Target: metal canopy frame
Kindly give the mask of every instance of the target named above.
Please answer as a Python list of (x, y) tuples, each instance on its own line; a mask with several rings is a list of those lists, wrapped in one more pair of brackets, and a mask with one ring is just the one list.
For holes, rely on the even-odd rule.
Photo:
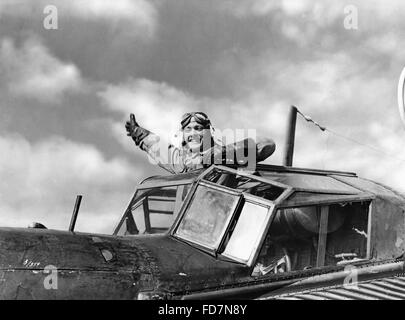
[[(113, 235), (117, 235), (118, 232), (127, 217), (128, 213), (131, 213), (133, 207), (137, 207), (139, 205), (143, 202), (144, 198), (140, 199), (134, 203), (138, 191), (148, 189), (154, 188), (175, 187), (175, 186), (179, 187), (177, 191), (178, 193), (180, 188), (182, 193), (184, 189), (180, 186), (190, 185), (196, 180), (192, 179), (185, 179), (183, 180), (176, 180), (171, 182), (169, 181), (159, 181), (161, 182), (148, 181), (142, 184), (139, 184), (135, 189), (132, 197), (128, 204), (124, 213), (114, 228)], [(179, 208), (175, 206), (175, 211), (176, 215), (179, 211)], [(178, 200), (178, 196), (176, 196), (176, 201)]]

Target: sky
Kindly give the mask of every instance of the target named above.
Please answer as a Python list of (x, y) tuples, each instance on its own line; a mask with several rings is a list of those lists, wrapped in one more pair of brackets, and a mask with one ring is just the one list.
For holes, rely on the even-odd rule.
[[(77, 193), (84, 195), (76, 227), (77, 231), (111, 233), (130, 200), (137, 183), (147, 176), (166, 173), (151, 163), (126, 135), (124, 123), (133, 112), (141, 125), (160, 134), (176, 131), (183, 112), (200, 110), (206, 112), (219, 132), (225, 129), (255, 129), (258, 135), (273, 138), (276, 143), (276, 151), (265, 163), (282, 164), (289, 105), (296, 105), (299, 110), (330, 130), (325, 132), (299, 116), (297, 122), (294, 166), (355, 172), (360, 176), (383, 183), (400, 191), (405, 192), (405, 127), (400, 118), (397, 103), (398, 80), (405, 63), (405, 1), (352, 0), (348, 1), (268, 0), (114, 0), (0, 0), (0, 222), (2, 226), (25, 227), (34, 220), (54, 229), (67, 229)], [(54, 29), (46, 28), (52, 10)]]

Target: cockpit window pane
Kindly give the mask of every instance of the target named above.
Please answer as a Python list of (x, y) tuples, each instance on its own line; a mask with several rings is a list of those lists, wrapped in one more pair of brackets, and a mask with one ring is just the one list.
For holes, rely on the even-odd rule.
[(199, 185), (196, 190), (189, 206), (176, 232), (176, 235), (209, 248), (213, 249), (217, 248), (227, 225), (236, 207), (240, 196), (218, 190), (204, 185)]
[(254, 252), (257, 241), (260, 236), (260, 231), (264, 226), (269, 208), (264, 206), (259, 205), (248, 202), (245, 202), (235, 228), (232, 233), (229, 242), (227, 243), (224, 255), (232, 257), (244, 262), (247, 262)]

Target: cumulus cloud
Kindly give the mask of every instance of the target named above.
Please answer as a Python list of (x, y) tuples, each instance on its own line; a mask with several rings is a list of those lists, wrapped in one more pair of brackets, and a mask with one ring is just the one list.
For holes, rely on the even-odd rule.
[[(117, 85), (108, 85), (101, 91), (98, 94), (103, 104), (109, 109), (123, 115), (123, 119), (129, 119), (129, 113), (135, 114), (137, 120), (140, 125), (168, 139), (178, 131), (179, 127), (179, 120), (182, 114), (188, 111), (193, 111), (198, 110), (199, 102), (190, 95), (165, 83), (160, 83), (144, 79), (132, 79), (125, 83)], [(133, 144), (124, 133), (124, 121), (112, 124), (112, 130), (118, 140), (124, 147), (133, 149)]]
[[(257, 134), (273, 138), (277, 144), (277, 152), (264, 163), (281, 164), (284, 148), (288, 110), (289, 105), (296, 102), (301, 110), (332, 130), (348, 138), (346, 139), (329, 132), (322, 132), (299, 115), (297, 121), (295, 160), (295, 166), (336, 170), (353, 171), (364, 177), (376, 180), (401, 190), (405, 190), (403, 183), (398, 174), (404, 167), (405, 152), (401, 152), (403, 136), (389, 129), (394, 121), (395, 117), (377, 107), (379, 103), (383, 104), (385, 97), (392, 95), (392, 89), (386, 79), (372, 79), (366, 82), (355, 66), (353, 60), (342, 54), (336, 54), (328, 59), (306, 62), (301, 65), (286, 67), (283, 73), (276, 73), (268, 71), (277, 87), (269, 92), (264, 86), (261, 90), (257, 89), (250, 95), (236, 101), (228, 99), (199, 99), (167, 85), (146, 80), (133, 80), (120, 86), (109, 86), (98, 94), (109, 109), (127, 115), (132, 112), (136, 114), (140, 123), (147, 128), (164, 135), (169, 131), (177, 129), (179, 115), (186, 110), (196, 110), (201, 107), (206, 108), (213, 122), (219, 130), (231, 128), (256, 129)], [(116, 122), (111, 124), (115, 136), (128, 151), (134, 152), (133, 142), (125, 136), (123, 122)], [(281, 94), (273, 96), (274, 91), (279, 91), (291, 97), (283, 99)], [(383, 112), (388, 116), (383, 121), (375, 116)], [(376, 106), (370, 109), (370, 103)]]
[(156, 28), (157, 18), (157, 11), (155, 7), (150, 1), (144, 0), (117, 0), (113, 1), (93, 0), (84, 1), (80, 0), (62, 1), (64, 0), (55, 0), (51, 2), (44, 0), (33, 1), (27, 0), (3, 0), (0, 5), (0, 15), (10, 15), (20, 17), (28, 17), (34, 14), (39, 14), (44, 17), (43, 10), (49, 5), (55, 6), (57, 10), (59, 21), (67, 16), (88, 21), (89, 20), (102, 20), (114, 23), (129, 23), (129, 26), (136, 27), (148, 32), (148, 34), (152, 34)]
[[(393, 33), (396, 40), (400, 42), (402, 35), (398, 32), (393, 31), (402, 29), (396, 27), (404, 25), (402, 15), (397, 13), (405, 11), (405, 6), (402, 0), (394, 0), (388, 5), (378, 0), (367, 1), (355, 0), (348, 2), (344, 0), (340, 0), (330, 3), (320, 0), (309, 1), (281, 0), (270, 1), (262, 0), (252, 0), (240, 1), (228, 0), (221, 5), (221, 9), (241, 19), (251, 17), (268, 19), (273, 28), (278, 28), (281, 34), (287, 39), (293, 40), (303, 48), (315, 41), (321, 46), (323, 41), (328, 41), (342, 33), (350, 34), (354, 30), (345, 30), (344, 21), (349, 14), (357, 17), (358, 26), (356, 30), (357, 34), (351, 34), (352, 37), (361, 34), (361, 38), (356, 37), (357, 41), (366, 42), (370, 36), (369, 32), (373, 30), (373, 36), (377, 38), (387, 38), (389, 47), (393, 42)], [(333, 36), (331, 37), (331, 28), (333, 28)]]
[(301, 14), (309, 10), (312, 6), (313, 2), (305, 0), (300, 1), (288, 0), (278, 0), (274, 1), (258, 0), (252, 0), (238, 1), (228, 0), (223, 3), (223, 8), (229, 11), (237, 16), (242, 17), (249, 15), (260, 16), (266, 15), (272, 12), (277, 11), (281, 11), (285, 14), (289, 15), (294, 16)]
[(17, 96), (22, 96), (35, 99), (46, 102), (54, 102), (61, 98), (64, 93), (71, 91), (79, 91), (84, 84), (79, 69), (73, 64), (68, 62), (64, 62), (53, 56), (49, 50), (38, 41), (34, 39), (27, 39), (19, 48), (12, 39), (6, 38), (1, 41), (0, 48), (0, 77), (3, 78), (1, 86), (5, 86), (10, 93)]
[(335, 133), (322, 132), (314, 125), (305, 121), (300, 115), (297, 120), (296, 140), (294, 162), (296, 166), (353, 171), (364, 177), (376, 180), (401, 190), (405, 190), (401, 177), (405, 169), (405, 153), (403, 149), (403, 140), (405, 136), (403, 130), (398, 130), (400, 123), (396, 102), (396, 89), (397, 79), (390, 69), (387, 77), (376, 76), (373, 68), (368, 67), (369, 60), (358, 61), (356, 56), (340, 53), (327, 56), (323, 59), (316, 59), (281, 68), (283, 72), (276, 72), (270, 67), (265, 71), (268, 75), (275, 96), (267, 95), (267, 101), (285, 101), (289, 99), (291, 104), (296, 104), (300, 110)]
[(118, 111), (125, 114), (134, 113), (140, 117), (138, 118), (148, 126), (156, 130), (163, 127), (167, 128), (175, 123), (181, 113), (191, 108), (196, 107), (198, 103), (192, 96), (165, 83), (160, 83), (145, 79), (133, 79), (125, 83), (117, 85), (107, 85), (105, 90), (99, 92), (99, 96), (103, 99), (107, 107), (114, 111)]
[(108, 160), (102, 155), (98, 149), (91, 145), (73, 142), (61, 137), (52, 137), (32, 144), (19, 135), (0, 136), (0, 148), (8, 157), (0, 157), (0, 199), (1, 225), (24, 227), (34, 220), (45, 224), (48, 228), (67, 229), (76, 194), (83, 194), (82, 208), (77, 223), (77, 230), (82, 231), (111, 233), (113, 228), (123, 211), (140, 176), (140, 172), (125, 160), (119, 157)]
[[(359, 10), (359, 30), (351, 31), (345, 29), (343, 23), (345, 16), (344, 9), (347, 4), (343, 1), (327, 4), (323, 2), (270, 1), (226, 1), (220, 6), (238, 18), (240, 22), (249, 25), (250, 18), (260, 19), (267, 18), (274, 23), (273, 37), (263, 49), (250, 55), (245, 47), (239, 47), (238, 59), (232, 59), (226, 54), (221, 55), (210, 63), (205, 75), (215, 83), (215, 71), (227, 80), (227, 85), (240, 89), (241, 94), (217, 99), (195, 97), (181, 90), (193, 107), (205, 107), (218, 128), (258, 128), (258, 133), (274, 138), (277, 143), (277, 152), (266, 162), (281, 163), (284, 144), (286, 120), (289, 104), (295, 104), (322, 124), (344, 135), (381, 150), (379, 153), (348, 140), (325, 134), (299, 118), (297, 132), (296, 165), (307, 167), (323, 167), (331, 169), (352, 170), (366, 177), (378, 180), (395, 187), (404, 189), (392, 167), (400, 171), (404, 164), (396, 159), (404, 157), (394, 150), (401, 150), (404, 135), (396, 130), (400, 124), (396, 102), (396, 89), (398, 77), (401, 70), (400, 57), (401, 48), (397, 49), (394, 44), (400, 42), (399, 28), (387, 33), (392, 20), (399, 24), (398, 14), (390, 21), (384, 11), (379, 13), (379, 6), (371, 7), (357, 0), (353, 3)], [(142, 91), (154, 92), (144, 100), (157, 102), (152, 108), (147, 107), (150, 103), (145, 103), (145, 113), (158, 114), (166, 109), (165, 99), (157, 100), (155, 96), (157, 91), (148, 90), (139, 85), (127, 86), (125, 91), (110, 90), (109, 105), (128, 113), (134, 91), (137, 97), (147, 97)], [(166, 128), (154, 115), (145, 126)], [(122, 134), (122, 123), (116, 125), (117, 134)], [(376, 130), (375, 126), (382, 126), (384, 133)], [(387, 157), (384, 152), (398, 157)], [(153, 83), (153, 88), (159, 87), (159, 83)], [(117, 103), (122, 96), (124, 103)], [(118, 108), (118, 104), (127, 106)], [(101, 97), (106, 100), (104, 92)], [(377, 166), (382, 169), (373, 170)]]
[[(310, 127), (305, 128), (301, 127), (300, 130), (301, 135), (297, 137), (295, 160), (295, 165), (304, 167), (308, 167), (355, 172), (361, 177), (373, 180), (394, 188), (405, 193), (405, 186), (402, 178), (405, 174), (405, 153), (402, 149), (402, 137), (398, 135), (394, 135), (381, 126), (378, 130), (380, 134), (372, 134), (359, 140), (356, 136), (352, 137), (349, 132), (342, 133), (350, 139), (346, 139), (328, 132), (321, 133)], [(311, 138), (310, 144), (306, 139)], [(354, 142), (351, 139), (358, 141)]]
[[(234, 104), (233, 112), (227, 113), (227, 117), (234, 114), (230, 121), (233, 125), (242, 121), (275, 139), (277, 143), (277, 151), (266, 163), (281, 163), (284, 150), (286, 123), (289, 104), (297, 105), (299, 109), (327, 127), (349, 139), (322, 132), (316, 127), (298, 116), (294, 165), (298, 166), (353, 171), (364, 177), (376, 180), (401, 190), (405, 189), (398, 173), (403, 173), (405, 155), (403, 151), (404, 130), (397, 130), (401, 127), (396, 99), (396, 90), (398, 78), (403, 65), (392, 62), (394, 36), (387, 34), (388, 41), (386, 48), (371, 50), (371, 45), (385, 44), (384, 38), (374, 40), (374, 35), (363, 37), (359, 41), (366, 44), (373, 38), (369, 48), (353, 46), (340, 48), (335, 42), (336, 50), (332, 53), (329, 48), (315, 45), (316, 50), (310, 54), (304, 49), (302, 57), (290, 56), (288, 52), (280, 56), (274, 54), (275, 49), (264, 51), (253, 59), (243, 62), (250, 67), (242, 70), (244, 85), (248, 89), (243, 97), (238, 97), (238, 102)], [(232, 69), (239, 70), (238, 65), (234, 65)], [(333, 40), (337, 38), (338, 34), (333, 34)], [(218, 64), (227, 62), (220, 60)]]
[[(103, 90), (99, 92), (99, 96), (106, 107), (124, 115), (127, 119), (130, 113), (134, 113), (140, 125), (160, 135), (164, 140), (176, 142), (173, 136), (179, 131), (179, 121), (182, 114), (192, 111), (206, 111), (215, 129), (215, 138), (219, 142), (225, 134), (229, 143), (244, 137), (269, 133), (269, 126), (272, 133), (277, 132), (284, 124), (283, 106), (273, 106), (272, 110), (261, 115), (266, 121), (259, 123), (255, 115), (266, 106), (263, 97), (254, 96), (248, 97), (243, 101), (236, 101), (229, 99), (220, 99), (198, 98), (184, 91), (175, 88), (165, 83), (160, 83), (144, 79), (138, 79), (129, 81), (120, 85), (109, 85)], [(124, 120), (111, 123), (112, 132), (121, 145), (129, 151), (135, 150), (133, 144), (124, 133)], [(255, 134), (248, 130), (260, 130)], [(232, 137), (229, 130), (234, 130)], [(239, 130), (237, 134), (235, 129)]]
[(62, 8), (66, 8), (74, 14), (78, 16), (82, 16), (84, 18), (110, 18), (133, 19), (138, 23), (142, 25), (146, 25), (151, 28), (155, 22), (156, 16), (156, 10), (150, 1), (142, 0), (120, 0), (112, 2), (108, 2), (100, 0), (95, 0), (85, 1), (75, 0), (70, 2), (69, 6), (65, 6)]

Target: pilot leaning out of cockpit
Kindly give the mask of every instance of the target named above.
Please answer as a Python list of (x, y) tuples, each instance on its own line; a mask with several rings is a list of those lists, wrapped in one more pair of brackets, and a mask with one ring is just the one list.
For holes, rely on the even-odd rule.
[[(132, 137), (136, 145), (148, 154), (161, 167), (174, 174), (186, 172), (208, 166), (212, 164), (229, 164), (248, 165), (247, 161), (250, 157), (238, 157), (238, 154), (248, 154), (252, 152), (254, 156), (255, 163), (262, 161), (269, 157), (275, 150), (275, 144), (273, 140), (268, 138), (257, 138), (255, 142), (251, 137), (222, 147), (218, 142), (214, 141), (213, 128), (210, 120), (206, 114), (202, 112), (190, 112), (184, 114), (181, 120), (180, 127), (180, 131), (181, 143), (177, 146), (173, 144), (163, 144), (159, 136), (140, 126), (137, 122), (133, 114), (130, 115), (130, 120), (126, 122), (126, 126), (127, 135)], [(164, 145), (166, 150), (162, 150), (162, 145)]]

